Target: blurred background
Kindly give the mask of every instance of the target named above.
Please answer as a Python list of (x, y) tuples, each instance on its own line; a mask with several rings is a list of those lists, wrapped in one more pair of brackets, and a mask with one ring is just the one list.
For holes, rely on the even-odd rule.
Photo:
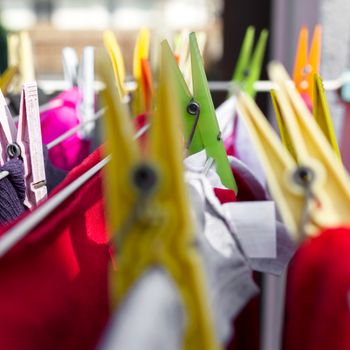
[[(32, 40), (36, 75), (40, 79), (54, 78), (62, 76), (61, 49), (65, 46), (71, 46), (79, 50), (86, 45), (102, 46), (102, 31), (107, 28), (113, 28), (124, 53), (127, 69), (131, 68), (133, 46), (138, 28), (146, 26), (163, 36), (184, 28), (192, 30), (204, 30), (207, 34), (208, 38), (205, 50), (207, 70), (210, 80), (230, 80), (245, 31), (248, 25), (253, 25), (259, 30), (266, 27), (270, 31), (269, 44), (266, 60), (277, 59), (283, 62), (291, 72), (293, 64), (298, 34), (301, 25), (306, 24), (311, 31), (316, 23), (323, 24), (323, 41), (321, 73), (325, 79), (335, 79), (349, 66), (350, 60), (349, 50), (350, 44), (350, 0), (162, 0), (0, 0), (0, 19), (3, 26), (10, 31), (28, 30)], [(222, 93), (214, 97), (219, 102), (222, 98)], [(331, 103), (336, 97), (330, 96)], [(263, 71), (263, 78), (267, 77)]]

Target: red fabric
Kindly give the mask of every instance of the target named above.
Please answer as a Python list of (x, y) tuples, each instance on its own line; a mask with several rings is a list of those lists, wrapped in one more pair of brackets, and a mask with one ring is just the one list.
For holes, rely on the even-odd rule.
[(235, 202), (236, 200), (236, 195), (234, 191), (228, 189), (220, 188), (214, 188), (214, 192), (216, 196), (219, 200), (221, 204), (229, 203), (231, 202)]
[(229, 343), (226, 347), (226, 350), (259, 350), (260, 346), (260, 312), (259, 314), (260, 307), (260, 297), (253, 297), (240, 313), (236, 319), (234, 320), (232, 324), (234, 328), (234, 337)]
[(290, 265), (286, 303), (286, 311), (284, 349), (289, 350), (350, 350), (350, 233), (350, 228), (341, 227), (326, 230), (318, 236), (307, 241), (300, 247)]
[(250, 187), (248, 182), (243, 178), (245, 177), (241, 177), (239, 173), (235, 172), (233, 168), (232, 170), (233, 174), (234, 175), (238, 190), (237, 197), (237, 201), (250, 201), (261, 200), (257, 198), (255, 194)]
[(236, 155), (237, 152), (235, 147), (237, 135), (237, 133), (238, 117), (236, 116), (233, 120), (233, 129), (231, 134), (228, 138), (224, 140), (224, 143), (227, 155), (232, 156), (236, 156), (237, 154)]
[[(22, 350), (61, 349), (93, 349), (96, 344), (109, 316), (108, 289), (107, 283), (108, 279), (109, 247), (107, 243), (107, 233), (105, 225), (103, 200), (101, 184), (101, 174), (97, 174), (62, 204), (37, 227), (0, 260), (0, 349)], [(101, 153), (99, 149), (91, 155), (78, 167), (71, 171), (63, 183), (54, 192), (52, 196), (89, 169), (101, 159)], [(0, 229), (2, 235), (9, 227)]]

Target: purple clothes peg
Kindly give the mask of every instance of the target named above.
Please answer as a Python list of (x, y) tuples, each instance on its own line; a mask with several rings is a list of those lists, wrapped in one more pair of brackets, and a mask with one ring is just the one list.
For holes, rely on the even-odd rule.
[[(54, 107), (41, 113), (41, 124), (43, 143), (48, 144), (67, 131), (79, 124), (78, 112), (79, 104), (81, 100), (81, 95), (79, 90), (76, 86), (63, 92), (51, 101)], [(58, 145), (49, 150), (49, 157), (53, 165), (60, 169), (68, 171), (70, 170), (82, 162), (89, 154), (91, 144), (90, 140), (82, 140), (76, 132), (75, 134), (65, 140)]]

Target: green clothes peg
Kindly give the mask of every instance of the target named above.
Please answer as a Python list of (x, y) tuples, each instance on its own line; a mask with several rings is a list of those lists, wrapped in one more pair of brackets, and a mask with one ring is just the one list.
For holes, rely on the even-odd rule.
[(268, 35), (268, 31), (264, 29), (261, 32), (254, 53), (253, 53), (253, 48), (255, 33), (254, 27), (250, 26), (247, 30), (244, 38), (242, 46), (235, 69), (232, 80), (233, 80), (233, 83), (238, 83), (241, 89), (249, 95), (254, 98), (256, 93), (254, 86), (255, 81), (259, 79), (261, 72), (263, 61), (264, 54), (266, 50)]
[(179, 97), (184, 109), (182, 113), (185, 126), (185, 138), (188, 148), (190, 154), (197, 153), (205, 149), (208, 157), (213, 159), (218, 174), (224, 186), (232, 190), (237, 194), (237, 186), (235, 182), (227, 156), (217, 120), (213, 103), (209, 89), (202, 58), (198, 45), (195, 33), (190, 33), (190, 49), (192, 73), (193, 95), (191, 94), (180, 70), (177, 64), (174, 56), (167, 42), (163, 41), (162, 45), (166, 47), (167, 55), (172, 67), (176, 81), (176, 85), (179, 92)]
[(173, 73), (175, 80), (174, 85), (178, 91), (180, 105), (184, 107), (182, 111), (184, 126), (184, 135), (185, 133), (187, 147), (190, 154), (198, 153), (204, 149), (204, 145), (201, 138), (200, 133), (195, 132), (196, 127), (195, 122), (197, 117), (192, 113), (201, 111), (195, 109), (195, 104), (190, 102), (193, 102), (193, 98), (187, 85), (180, 69), (177, 63), (174, 55), (167, 41), (165, 39), (161, 44), (168, 61)]

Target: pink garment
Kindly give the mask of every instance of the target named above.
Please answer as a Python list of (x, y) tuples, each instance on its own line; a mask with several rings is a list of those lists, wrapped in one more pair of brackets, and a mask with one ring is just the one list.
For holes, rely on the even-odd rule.
[[(81, 97), (78, 87), (63, 92), (51, 101), (54, 104), (58, 106), (41, 113), (41, 124), (43, 143), (48, 144), (67, 131), (79, 124), (78, 113), (78, 108)], [(75, 134), (65, 140), (58, 145), (49, 150), (49, 158), (55, 167), (68, 171), (78, 165), (89, 155), (90, 147), (90, 140), (82, 140), (76, 132)]]

